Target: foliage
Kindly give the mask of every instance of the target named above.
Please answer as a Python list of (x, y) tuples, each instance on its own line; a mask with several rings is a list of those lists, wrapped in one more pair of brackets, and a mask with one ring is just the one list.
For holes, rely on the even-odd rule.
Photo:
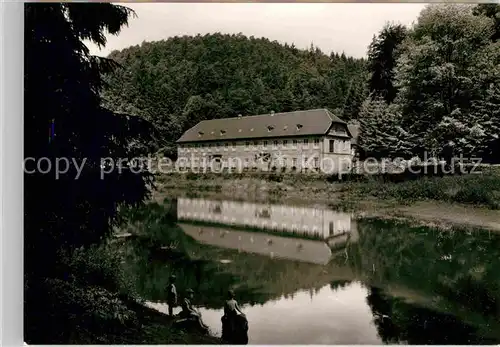
[(373, 38), (368, 50), (368, 69), (371, 74), (370, 78), (368, 82), (369, 86), (369, 91), (375, 95), (383, 97), (387, 103), (391, 103), (397, 95), (397, 89), (394, 85), (394, 69), (399, 55), (398, 49), (403, 41), (406, 37), (407, 33), (406, 27), (400, 24), (387, 24), (378, 35)]
[(341, 111), (345, 119), (356, 118), (359, 107), (366, 96), (366, 61), (335, 54), (328, 56), (313, 46), (308, 50), (301, 50), (262, 38), (247, 37), (243, 35), (225, 35), (217, 34), (176, 37), (156, 42), (148, 42), (119, 51), (112, 52), (109, 57), (120, 63), (121, 68), (105, 76), (108, 86), (102, 93), (106, 105), (115, 111), (134, 110), (135, 114), (153, 122), (171, 148), (184, 131), (204, 119), (235, 117), (239, 114), (250, 115), (267, 113), (273, 110), (277, 112), (326, 107)]
[[(477, 68), (479, 62), (487, 63), (485, 59), (481, 59), (484, 50), (492, 44), (489, 38), (493, 30), (492, 20), (484, 16), (473, 16), (472, 7), (467, 5), (430, 5), (422, 11), (417, 24), (413, 27), (403, 45), (396, 69), (396, 77), (397, 85), (400, 89), (396, 102), (401, 105), (404, 118), (402, 124), (418, 138), (416, 154), (420, 154), (425, 151), (448, 159), (455, 155), (462, 154), (471, 156), (477, 154), (478, 134), (483, 126), (475, 119), (470, 117), (471, 103), (478, 99), (481, 89), (476, 89), (477, 79), (482, 77)], [(494, 59), (487, 64), (489, 68), (495, 68), (497, 57), (489, 55)]]
[(493, 19), (495, 23), (495, 29), (491, 37), (492, 41), (496, 41), (500, 39), (500, 5), (492, 3), (489, 4), (485, 3), (484, 4), (480, 4), (475, 7), (473, 13), (479, 16), (485, 16), (489, 17)]
[[(117, 210), (120, 205), (138, 205), (149, 195), (148, 187), (152, 178), (147, 172), (133, 173), (134, 166), (125, 159), (123, 170), (115, 170), (101, 177), (101, 159), (133, 158), (149, 153), (155, 140), (154, 128), (143, 119), (125, 114), (114, 113), (102, 107), (99, 93), (105, 85), (100, 75), (117, 67), (113, 60), (91, 56), (83, 41), (88, 39), (101, 46), (106, 44), (105, 33), (117, 34), (133, 13), (125, 7), (104, 3), (88, 4), (66, 3), (31, 3), (25, 5), (24, 126), (24, 154), (26, 158), (48, 158), (51, 162), (51, 170), (46, 174), (27, 165), (24, 177), (24, 248), (26, 341), (41, 343), (66, 343), (72, 339), (71, 333), (85, 327), (94, 330), (97, 334), (111, 325), (99, 321), (118, 321), (122, 329), (129, 311), (117, 302), (117, 291), (122, 286), (116, 273), (112, 273), (117, 259), (106, 262), (92, 246), (99, 243), (112, 232), (112, 227), (117, 221)], [(59, 177), (54, 176), (58, 158), (69, 159), (69, 167), (60, 166), (68, 170)], [(53, 125), (55, 129), (55, 135), (48, 141), (47, 131)], [(82, 168), (80, 173), (74, 164)]]
[(388, 105), (381, 96), (371, 96), (362, 103), (359, 116), (361, 127), (361, 134), (359, 140), (359, 144), (367, 157), (378, 158), (393, 158), (402, 157), (406, 158), (411, 156), (414, 144), (414, 140), (411, 134), (410, 134), (401, 127), (402, 120), (402, 116), (398, 106), (394, 104)]

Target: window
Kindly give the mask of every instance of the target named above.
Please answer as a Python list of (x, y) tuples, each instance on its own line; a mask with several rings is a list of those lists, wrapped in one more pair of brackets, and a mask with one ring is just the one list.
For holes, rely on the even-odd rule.
[(208, 144), (208, 146), (207, 144), (208, 148), (211, 148), (212, 144)]
[(254, 141), (253, 144), (256, 148), (258, 145), (258, 141)]
[(266, 148), (267, 146), (268, 141), (267, 143), (267, 141), (263, 141), (263, 147)]
[(304, 147), (306, 147), (307, 149), (308, 145), (308, 141), (309, 143), (308, 139), (304, 139), (303, 141)]
[(285, 140), (283, 142), (283, 147), (287, 147), (288, 142), (289, 141)]
[(349, 151), (350, 149), (350, 142), (351, 141), (348, 140), (344, 141), (343, 147), (344, 151)]
[(292, 166), (296, 167), (297, 165), (297, 158), (292, 158)]
[(335, 223), (331, 222), (329, 224), (329, 234), (330, 236), (334, 235), (334, 224)]
[(225, 143), (225, 144), (226, 149), (229, 145), (229, 143)]
[(296, 148), (298, 143), (298, 141), (297, 140), (293, 140), (292, 145), (293, 148)]
[(319, 167), (319, 158), (315, 157), (314, 160), (314, 167), (317, 168)]
[(250, 144), (251, 143), (247, 141), (246, 143), (245, 141), (245, 146), (248, 150)]
[(314, 139), (314, 147), (317, 148), (319, 147), (320, 140), (318, 139)]
[(273, 147), (276, 148), (277, 148), (278, 144), (278, 142), (279, 141), (275, 140), (273, 142)]
[(334, 152), (334, 140), (329, 140), (329, 152), (332, 153)]

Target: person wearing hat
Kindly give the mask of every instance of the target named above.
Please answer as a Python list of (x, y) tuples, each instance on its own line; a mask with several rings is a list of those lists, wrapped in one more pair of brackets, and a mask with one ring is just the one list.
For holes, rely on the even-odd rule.
[(171, 318), (173, 315), (173, 310), (177, 305), (177, 292), (175, 284), (176, 277), (175, 275), (171, 275), (169, 279), (169, 282), (167, 294), (168, 311)]

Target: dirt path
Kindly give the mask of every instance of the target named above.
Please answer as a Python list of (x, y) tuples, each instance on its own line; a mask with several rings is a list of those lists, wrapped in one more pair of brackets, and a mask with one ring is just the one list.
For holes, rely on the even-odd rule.
[(438, 222), (452, 224), (457, 224), (480, 227), (482, 228), (500, 231), (500, 211), (496, 210), (491, 210), (483, 208), (477, 208), (460, 205), (455, 205), (433, 202), (419, 202), (407, 207), (396, 209), (400, 214), (412, 217), (418, 219), (433, 222)]

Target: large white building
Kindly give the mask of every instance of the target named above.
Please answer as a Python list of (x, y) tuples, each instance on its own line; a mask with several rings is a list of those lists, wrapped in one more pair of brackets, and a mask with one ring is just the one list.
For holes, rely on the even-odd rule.
[(330, 173), (345, 172), (350, 169), (353, 155), (351, 147), (352, 136), (346, 123), (326, 109), (311, 110), (248, 116), (242, 116), (231, 118), (207, 120), (200, 122), (185, 132), (178, 141), (178, 167), (200, 171), (218, 170), (222, 168), (239, 171), (251, 170), (256, 171), (272, 171), (323, 172)]

